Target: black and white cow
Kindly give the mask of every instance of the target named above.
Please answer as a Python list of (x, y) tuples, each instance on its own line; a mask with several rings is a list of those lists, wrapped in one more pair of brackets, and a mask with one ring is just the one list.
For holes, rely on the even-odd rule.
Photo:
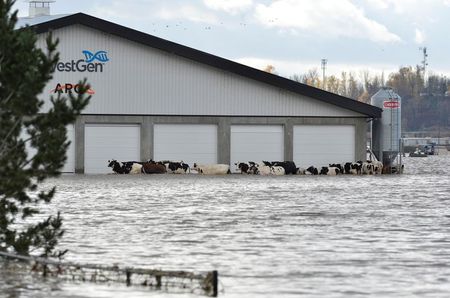
[(316, 168), (317, 167), (311, 166), (307, 168), (305, 172), (306, 175), (318, 175), (319, 173), (318, 169)]
[(271, 172), (272, 166), (270, 166), (263, 164), (256, 164), (256, 170), (255, 174), (264, 176), (269, 175), (271, 175)]
[(142, 163), (133, 163), (129, 172), (129, 174), (141, 174), (142, 172)]
[(166, 167), (167, 173), (182, 174), (184, 174), (188, 172), (189, 171), (190, 173), (190, 168), (188, 164), (184, 163), (183, 161), (179, 162), (167, 161), (161, 161), (160, 163), (164, 164)]
[(362, 164), (363, 163), (359, 161), (355, 163), (353, 162), (348, 162), (344, 164), (344, 173), (347, 174), (352, 174), (354, 175), (361, 174)]
[(296, 172), (298, 176), (299, 175), (305, 175), (306, 173), (306, 169), (302, 168), (297, 168)]
[(362, 163), (362, 167), (361, 170), (362, 174), (371, 175), (373, 175), (375, 171), (375, 169), (374, 165), (371, 161), (367, 161)]
[(344, 174), (344, 169), (341, 164), (337, 163), (333, 163), (335, 164), (329, 164), (329, 167), (335, 167), (339, 169), (339, 174)]
[(114, 172), (120, 174), (129, 174), (130, 172), (134, 174), (136, 170), (136, 168), (138, 168), (142, 167), (142, 162), (133, 161), (121, 162), (116, 161), (118, 160), (113, 159), (112, 160), (108, 160), (108, 167), (111, 167)]
[(340, 169), (337, 167), (322, 167), (320, 173), (320, 175), (333, 175), (331, 176), (339, 175), (340, 173)]
[(126, 174), (125, 171), (125, 169), (123, 168), (121, 163), (116, 160), (112, 159), (113, 160), (108, 160), (108, 167), (111, 167), (113, 171), (114, 172), (118, 174)]
[(273, 161), (271, 162), (267, 161), (263, 161), (264, 165), (269, 166), (280, 166), (284, 168), (285, 172), (286, 175), (291, 174), (295, 175), (296, 173), (297, 175), (297, 168), (294, 162), (292, 161), (282, 161), (284, 162), (277, 161)]
[(383, 172), (383, 163), (380, 161), (373, 161), (374, 167), (374, 174), (382, 174)]
[(281, 166), (274, 166), (270, 167), (270, 175), (280, 176), (285, 175), (285, 168), (284, 168)]
[(236, 171), (240, 171), (243, 174), (256, 174), (258, 165), (254, 162), (250, 161), (247, 163), (243, 162), (239, 162), (235, 163), (236, 169)]

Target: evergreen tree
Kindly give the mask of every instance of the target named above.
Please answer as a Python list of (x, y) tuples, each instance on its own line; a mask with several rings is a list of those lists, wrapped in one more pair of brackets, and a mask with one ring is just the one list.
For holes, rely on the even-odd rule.
[[(82, 94), (89, 88), (84, 81), (80, 83), (82, 87), (79, 95), (50, 97), (51, 106), (47, 109), (38, 95), (45, 96), (44, 88), (50, 79), (59, 57), (56, 51), (57, 41), (53, 41), (50, 34), (47, 39), (47, 53), (36, 47), (37, 36), (30, 28), (14, 29), (17, 22), (17, 12), (10, 13), (15, 0), (0, 0), (0, 251), (14, 252), (27, 255), (32, 250), (42, 256), (60, 256), (62, 252), (55, 252), (56, 245), (64, 233), (60, 213), (42, 220), (30, 220), (33, 215), (39, 214), (39, 204), (49, 203), (55, 194), (55, 187), (48, 189), (42, 188), (42, 182), (48, 178), (58, 176), (66, 160), (66, 150), (69, 144), (66, 137), (66, 126), (74, 122), (76, 118), (86, 106), (90, 98)], [(32, 156), (27, 155), (26, 147), (32, 148), (36, 153)]]

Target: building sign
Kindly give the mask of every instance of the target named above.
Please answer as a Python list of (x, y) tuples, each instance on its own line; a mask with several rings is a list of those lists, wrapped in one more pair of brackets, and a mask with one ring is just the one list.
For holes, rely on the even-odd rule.
[(88, 63), (92, 62), (96, 60), (100, 62), (105, 62), (109, 61), (108, 57), (107, 56), (107, 52), (105, 51), (97, 51), (95, 54), (87, 50), (83, 50), (82, 52), (85, 56), (86, 60), (84, 60)]
[(103, 72), (105, 64), (109, 60), (107, 52), (102, 50), (94, 53), (88, 50), (83, 50), (82, 53), (86, 59), (72, 60), (65, 62), (58, 62), (56, 65), (55, 70), (61, 72)]
[[(77, 84), (66, 83), (64, 84), (58, 83), (55, 88), (51, 90), (51, 93), (70, 93), (74, 92), (79, 94), (81, 85)], [(91, 88), (90, 88), (85, 92), (90, 95), (96, 94), (95, 93), (95, 91)]]
[(385, 109), (386, 108), (399, 108), (400, 106), (400, 102), (398, 101), (384, 101), (383, 105)]

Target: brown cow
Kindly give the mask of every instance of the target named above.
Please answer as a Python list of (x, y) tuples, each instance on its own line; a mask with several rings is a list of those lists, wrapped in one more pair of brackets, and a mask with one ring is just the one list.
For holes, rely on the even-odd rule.
[(166, 168), (164, 164), (153, 162), (155, 161), (150, 160), (150, 161), (142, 163), (142, 173), (147, 174), (163, 174), (167, 172)]

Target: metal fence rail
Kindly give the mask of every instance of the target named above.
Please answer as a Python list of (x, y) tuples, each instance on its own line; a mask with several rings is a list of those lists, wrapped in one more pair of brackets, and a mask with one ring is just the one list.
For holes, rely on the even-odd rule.
[(19, 255), (0, 251), (0, 257), (11, 260), (16, 260), (31, 263), (31, 271), (41, 273), (45, 277), (56, 277), (66, 281), (108, 283), (113, 282), (122, 283), (128, 286), (142, 286), (153, 289), (160, 290), (188, 292), (196, 293), (212, 297), (217, 297), (218, 293), (218, 271), (211, 271), (203, 273), (197, 273), (185, 271), (172, 271), (149, 269), (142, 269), (129, 267), (121, 268), (117, 266), (106, 266), (94, 264), (81, 264), (69, 262), (63, 262), (39, 257)]

